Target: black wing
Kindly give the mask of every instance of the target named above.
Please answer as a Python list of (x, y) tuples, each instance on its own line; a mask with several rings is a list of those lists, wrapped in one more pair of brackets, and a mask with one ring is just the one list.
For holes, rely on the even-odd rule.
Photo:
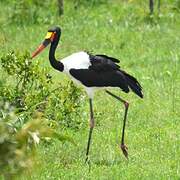
[(97, 54), (99, 55), (95, 55), (106, 59), (108, 59), (114, 62), (119, 63), (121, 62), (117, 59), (113, 57), (110, 57), (106, 55)]
[(70, 73), (74, 78), (78, 80), (83, 84), (88, 87), (117, 87), (121, 88), (125, 93), (129, 92), (129, 88), (140, 97), (143, 97), (142, 90), (142, 89), (139, 83), (135, 78), (124, 71), (121, 70), (119, 65), (118, 65), (111, 59), (115, 59), (109, 57), (105, 55), (90, 55), (89, 53), (89, 56), (91, 64), (88, 69), (72, 69), (71, 68)]
[(84, 85), (88, 87), (120, 87), (123, 91), (128, 92), (129, 92), (128, 84), (127, 83), (124, 75), (120, 71), (116, 71), (98, 72), (92, 69), (72, 69), (71, 68), (70, 73), (74, 78), (78, 80)]
[(123, 91), (128, 92), (129, 92), (128, 84), (126, 82), (126, 78), (120, 70), (120, 66), (113, 62), (112, 59), (107, 56), (103, 55), (90, 55), (89, 53), (89, 57), (91, 64), (88, 69), (72, 69), (70, 70), (70, 74), (75, 78), (79, 80), (83, 84), (88, 87), (120, 87)]
[[(115, 61), (116, 60), (116, 62), (120, 62), (117, 59), (110, 57), (109, 57), (105, 55), (90, 55), (89, 53), (90, 63), (91, 61), (91, 66), (89, 66), (89, 69), (91, 69), (98, 72), (112, 71), (117, 70), (121, 67), (115, 63)], [(114, 61), (112, 61), (113, 59)]]

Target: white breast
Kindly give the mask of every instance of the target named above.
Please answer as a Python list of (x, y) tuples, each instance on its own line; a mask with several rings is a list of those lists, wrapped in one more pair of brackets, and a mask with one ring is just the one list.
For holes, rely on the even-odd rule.
[(89, 55), (85, 52), (82, 51), (82, 52), (73, 53), (73, 54), (61, 60), (61, 61), (64, 65), (64, 72), (68, 74), (69, 74), (69, 70), (72, 69), (88, 69), (88, 68), (91, 64), (89, 59)]
[(90, 61), (89, 56), (86, 52), (81, 51), (83, 52), (78, 52), (71, 55), (61, 60), (61, 62), (62, 62), (64, 66), (64, 70), (63, 72), (67, 74), (76, 84), (81, 84), (85, 89), (87, 93), (90, 98), (93, 98), (94, 90), (97, 88), (93, 87), (87, 87), (83, 85), (80, 81), (76, 79), (69, 73), (70, 69), (89, 69), (87, 68), (91, 65)]

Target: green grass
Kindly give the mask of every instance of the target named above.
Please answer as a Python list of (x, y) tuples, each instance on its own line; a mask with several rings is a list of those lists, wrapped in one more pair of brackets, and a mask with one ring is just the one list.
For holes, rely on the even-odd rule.
[[(12, 49), (33, 51), (43, 39), (49, 26), (56, 24), (62, 26), (62, 37), (60, 45), (57, 50), (57, 57), (62, 58), (76, 51), (85, 50), (91, 51), (94, 53), (102, 53), (119, 58), (121, 67), (134, 76), (141, 82), (144, 92), (144, 100), (140, 99), (132, 93), (128, 94), (121, 93), (118, 89), (112, 91), (130, 102), (126, 135), (126, 140), (129, 150), (129, 160), (127, 161), (123, 156), (119, 147), (124, 109), (123, 105), (113, 99), (104, 93), (98, 92), (95, 97), (94, 106), (96, 125), (93, 134), (93, 139), (90, 152), (91, 166), (91, 170), (89, 173), (89, 167), (84, 163), (88, 131), (89, 110), (88, 99), (86, 104), (81, 119), (88, 123), (86, 127), (79, 130), (66, 130), (66, 133), (73, 137), (78, 146), (67, 143), (56, 141), (49, 145), (41, 145), (40, 149), (38, 150), (42, 164), (36, 168), (33, 174), (28, 178), (24, 176), (23, 179), (104, 179), (180, 179), (180, 124), (179, 120), (180, 116), (180, 75), (179, 71), (180, 65), (180, 14), (176, 11), (172, 9), (173, 3), (166, 1), (162, 2), (161, 17), (148, 18), (148, 13), (147, 6), (141, 1), (133, 1), (130, 3), (124, 3), (120, 1), (114, 0), (112, 4), (105, 4), (92, 7), (81, 7), (77, 10), (73, 9), (73, 5), (69, 2), (65, 3), (65, 15), (60, 18), (54, 16), (49, 23), (32, 25), (32, 24), (22, 25), (8, 24), (6, 14), (9, 10), (5, 3), (2, 3), (1, 10), (4, 8), (4, 13), (0, 12), (0, 21), (1, 29), (0, 38), (1, 42), (0, 47), (0, 56)], [(41, 61), (41, 66), (49, 66), (48, 57), (48, 49), (33, 61)], [(50, 68), (54, 78), (56, 78), (58, 82), (67, 78), (57, 72)], [(44, 16), (46, 16), (46, 10), (44, 10)]]

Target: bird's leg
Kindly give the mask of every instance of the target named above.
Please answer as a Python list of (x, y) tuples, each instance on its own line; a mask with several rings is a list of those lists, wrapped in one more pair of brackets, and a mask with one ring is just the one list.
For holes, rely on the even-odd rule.
[(86, 161), (84, 162), (87, 162), (88, 158), (88, 157), (90, 146), (92, 133), (94, 126), (94, 117), (93, 112), (92, 99), (89, 99), (90, 109), (90, 126), (89, 135), (87, 147), (86, 156)]
[(110, 92), (111, 91), (106, 90), (106, 93), (110, 95), (124, 104), (125, 108), (124, 118), (123, 123), (122, 135), (121, 144), (121, 149), (126, 158), (128, 158), (128, 149), (124, 142), (125, 129), (126, 123), (127, 115), (129, 104), (128, 102), (117, 96)]

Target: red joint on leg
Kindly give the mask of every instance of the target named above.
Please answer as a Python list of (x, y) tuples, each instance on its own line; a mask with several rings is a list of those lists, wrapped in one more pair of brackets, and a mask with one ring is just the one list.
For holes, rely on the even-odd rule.
[(92, 121), (90, 121), (90, 128), (94, 128), (94, 120)]
[(127, 109), (129, 105), (129, 104), (126, 100), (124, 103), (124, 104)]

